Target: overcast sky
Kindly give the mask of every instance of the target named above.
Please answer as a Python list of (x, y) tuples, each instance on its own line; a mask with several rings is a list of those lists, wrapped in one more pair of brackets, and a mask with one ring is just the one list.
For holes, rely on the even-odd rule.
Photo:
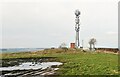
[(1, 24), (0, 31), (1, 31), (0, 36), (0, 41), (1, 43), (0, 48), (21, 48), (19, 47), (29, 48), (40, 47), (38, 48), (47, 47), (57, 47), (63, 42), (64, 42), (69, 46), (71, 42), (75, 42), (75, 16), (74, 12), (77, 8), (81, 11), (80, 20), (80, 44), (83, 39), (84, 41), (84, 47), (89, 47), (88, 42), (90, 38), (96, 38), (97, 42), (97, 47), (118, 47), (118, 0), (3, 0), (1, 5), (0, 11), (2, 11), (0, 17), (0, 26)]

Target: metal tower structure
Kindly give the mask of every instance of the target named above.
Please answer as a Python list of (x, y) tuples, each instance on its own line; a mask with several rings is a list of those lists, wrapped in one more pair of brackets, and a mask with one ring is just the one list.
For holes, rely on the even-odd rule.
[(77, 10), (75, 12), (76, 19), (75, 20), (75, 29), (76, 33), (75, 46), (77, 48), (79, 48), (80, 45), (79, 40), (79, 29), (80, 27), (79, 20), (80, 22), (79, 18), (80, 12), (81, 11)]

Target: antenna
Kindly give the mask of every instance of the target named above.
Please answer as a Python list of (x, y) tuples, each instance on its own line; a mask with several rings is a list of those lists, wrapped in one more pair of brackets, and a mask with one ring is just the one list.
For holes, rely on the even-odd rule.
[(75, 26), (76, 36), (75, 43), (75, 47), (78, 48), (79, 48), (80, 45), (79, 40), (79, 25), (80, 27), (79, 20), (79, 15), (81, 14), (79, 10), (75, 10), (76, 19), (75, 20), (75, 24), (76, 22)]

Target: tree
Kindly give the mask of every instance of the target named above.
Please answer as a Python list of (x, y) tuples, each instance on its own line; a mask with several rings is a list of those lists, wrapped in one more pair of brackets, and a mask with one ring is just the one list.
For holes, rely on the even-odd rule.
[(66, 43), (62, 42), (64, 43), (60, 43), (62, 44), (58, 47), (61, 48), (65, 48), (67, 46)]
[(96, 40), (95, 38), (92, 38), (89, 40), (90, 50), (95, 49), (95, 45), (97, 41)]
[(66, 43), (62, 42), (64, 43), (60, 43), (62, 44), (58, 47), (64, 50), (65, 51), (69, 50), (68, 49)]

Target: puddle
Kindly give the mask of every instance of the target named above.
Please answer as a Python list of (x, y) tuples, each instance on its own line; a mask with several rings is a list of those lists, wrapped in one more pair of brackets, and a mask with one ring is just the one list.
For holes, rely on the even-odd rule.
[(63, 64), (64, 63), (56, 62), (41, 62), (43, 63), (37, 62), (38, 63), (32, 62), (27, 62), (23, 63), (20, 63), (22, 64), (8, 67), (0, 67), (0, 71), (8, 71), (21, 70), (31, 70), (29, 69), (36, 70), (41, 69), (42, 70), (46, 69), (52, 66), (57, 65), (58, 66)]

